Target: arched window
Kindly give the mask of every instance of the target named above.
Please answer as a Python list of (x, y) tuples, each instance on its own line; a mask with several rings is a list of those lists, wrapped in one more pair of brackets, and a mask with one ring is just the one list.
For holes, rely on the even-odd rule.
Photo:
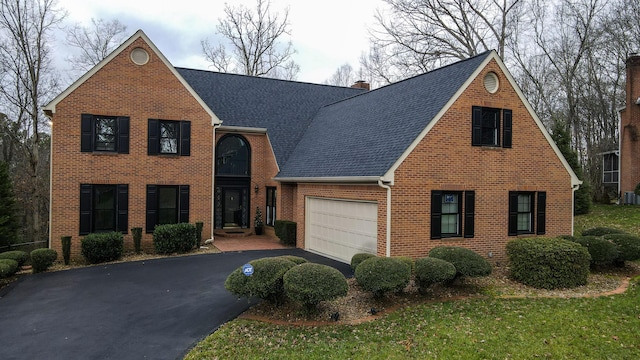
[(227, 135), (220, 139), (216, 147), (216, 175), (231, 176), (250, 176), (250, 150), (249, 145), (244, 137), (237, 135)]

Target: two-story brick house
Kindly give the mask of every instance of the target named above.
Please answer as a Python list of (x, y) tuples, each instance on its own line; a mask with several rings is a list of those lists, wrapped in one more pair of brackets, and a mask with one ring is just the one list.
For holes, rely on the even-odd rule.
[[(204, 236), (213, 238), (215, 229), (252, 228), (256, 206), (262, 208), (269, 226), (275, 218), (294, 220), (298, 225), (298, 246), (347, 262), (356, 252), (371, 252), (385, 256), (425, 256), (432, 247), (445, 244), (468, 247), (488, 257), (504, 258), (504, 244), (517, 236), (550, 236), (573, 233), (573, 192), (580, 184), (497, 54), (489, 52), (373, 91), (211, 72), (173, 67), (141, 30), (44, 108), (52, 123), (51, 247), (60, 250), (59, 236), (113, 230), (122, 231), (129, 240), (131, 226), (146, 229), (143, 241), (149, 246), (155, 224), (204, 221)], [(79, 254), (79, 241), (74, 241), (74, 253)]]

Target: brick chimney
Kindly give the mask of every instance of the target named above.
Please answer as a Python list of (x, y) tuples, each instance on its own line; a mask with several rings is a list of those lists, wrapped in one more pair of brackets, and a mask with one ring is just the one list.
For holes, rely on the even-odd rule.
[(640, 183), (640, 55), (632, 52), (626, 61), (626, 107), (620, 110), (620, 191), (623, 198), (626, 192), (633, 192), (637, 184)]
[(360, 88), (364, 89), (368, 91), (370, 90), (370, 84), (367, 82), (363, 80), (358, 80), (352, 85), (350, 86), (353, 88)]

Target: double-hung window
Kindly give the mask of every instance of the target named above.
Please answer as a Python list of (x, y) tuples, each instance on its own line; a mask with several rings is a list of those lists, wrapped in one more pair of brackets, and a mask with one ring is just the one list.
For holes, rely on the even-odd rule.
[(148, 155), (171, 155), (190, 156), (191, 121), (176, 121), (170, 120), (148, 119)]
[(545, 234), (546, 222), (546, 192), (519, 192), (513, 191), (509, 193), (509, 225), (508, 234), (511, 236), (522, 234)]
[(81, 184), (80, 189), (80, 229), (79, 234), (84, 235), (96, 232), (105, 232), (118, 231), (126, 234), (128, 230), (128, 184)]
[(190, 189), (189, 185), (147, 185), (146, 216), (146, 233), (152, 233), (156, 225), (180, 223), (189, 223), (189, 197)]
[(479, 146), (512, 148), (512, 111), (507, 109), (500, 109), (476, 106), (472, 106), (472, 146)]
[(431, 198), (431, 238), (436, 239), (454, 237), (465, 237), (469, 238), (474, 237), (475, 191), (432, 191)]
[(101, 115), (81, 114), (81, 152), (100, 152), (129, 153), (129, 127), (130, 121), (129, 117), (105, 116)]

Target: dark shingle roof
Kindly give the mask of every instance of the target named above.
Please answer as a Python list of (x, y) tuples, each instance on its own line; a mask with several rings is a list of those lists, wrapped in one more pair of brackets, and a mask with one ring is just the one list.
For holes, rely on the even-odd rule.
[(395, 83), (321, 108), (288, 160), (276, 178), (341, 177), (364, 176), (383, 176), (479, 66), (489, 56), (488, 52), (424, 74)]
[(281, 166), (286, 163), (294, 148), (306, 130), (320, 107), (361, 93), (365, 90), (257, 77), (180, 68), (175, 68), (179, 73), (226, 126), (266, 128), (278, 163)]

